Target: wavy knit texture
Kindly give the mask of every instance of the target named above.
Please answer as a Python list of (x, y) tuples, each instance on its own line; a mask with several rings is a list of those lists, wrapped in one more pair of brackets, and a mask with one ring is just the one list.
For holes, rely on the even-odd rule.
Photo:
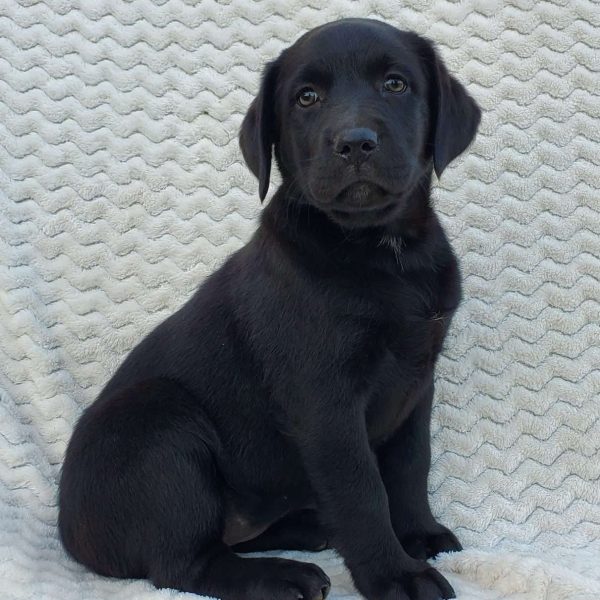
[[(435, 513), (456, 531), (468, 550), (436, 561), (464, 600), (590, 600), (600, 598), (600, 304), (599, 126), (600, 12), (594, 0), (471, 0), (459, 1), (332, 0), (323, 7), (315, 0), (136, 1), (8, 0), (0, 4), (0, 596), (6, 600), (184, 597), (172, 591), (156, 591), (148, 582), (108, 580), (89, 573), (65, 556), (57, 538), (56, 480), (74, 422), (127, 353), (149, 331), (184, 302), (203, 278), (251, 236), (259, 209), (257, 183), (242, 162), (236, 138), (241, 119), (256, 90), (262, 65), (310, 27), (344, 16), (371, 16), (435, 39), (449, 67), (477, 99), (485, 112), (480, 133), (470, 152), (446, 171), (435, 191), (435, 203), (462, 262), (466, 300), (459, 311), (438, 368), (431, 492)], [(333, 598), (355, 598), (347, 573), (334, 552), (299, 556), (320, 562), (334, 578)]]

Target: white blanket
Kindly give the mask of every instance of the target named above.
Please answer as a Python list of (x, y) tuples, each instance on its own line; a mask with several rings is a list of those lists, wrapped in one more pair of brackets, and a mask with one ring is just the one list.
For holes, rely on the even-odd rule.
[[(0, 5), (0, 593), (2, 600), (139, 599), (182, 597), (175, 592), (154, 590), (149, 583), (102, 579), (67, 558), (56, 537), (56, 481), (72, 425), (132, 346), (187, 299), (200, 281), (251, 235), (259, 209), (257, 183), (242, 163), (236, 137), (240, 121), (256, 90), (261, 66), (308, 28), (342, 16), (371, 16), (425, 34), (436, 41), (451, 70), (466, 84), (485, 110), (479, 137), (470, 152), (445, 173), (435, 192), (436, 204), (462, 263), (466, 297), (438, 366), (431, 495), (436, 515), (458, 533), (467, 550), (436, 561), (463, 600), (597, 600), (600, 596), (600, 305), (599, 125), (600, 9), (592, 0), (509, 1), (333, 0), (322, 7), (317, 0), (245, 0), (161, 1), (5, 0)], [(339, 558), (327, 552), (303, 557), (320, 562), (334, 579), (333, 599), (356, 596)]]

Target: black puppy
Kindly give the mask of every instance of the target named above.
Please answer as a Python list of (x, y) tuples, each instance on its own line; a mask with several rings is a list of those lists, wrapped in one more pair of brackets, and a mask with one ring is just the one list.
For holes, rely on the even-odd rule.
[(69, 554), (101, 575), (148, 578), (156, 585), (233, 600), (320, 600), (329, 592), (329, 578), (315, 565), (274, 558), (242, 558), (240, 552), (281, 548), (317, 550), (329, 545), (341, 553), (359, 591), (370, 600), (433, 600), (455, 596), (450, 584), (423, 559), (462, 547), (452, 533), (434, 520), (427, 499), (434, 365), (460, 297), (459, 268), (429, 201), (432, 170), (438, 174), (473, 141), (481, 113), (463, 87), (449, 74), (430, 42), (376, 21), (349, 18), (311, 30), (266, 68), (260, 91), (244, 120), (239, 141), (246, 161), (259, 180), (261, 200), (267, 193), (273, 148), (284, 182), (266, 208), (254, 237), (205, 282), (187, 304), (158, 327), (133, 350), (94, 403), (80, 418), (67, 451), (60, 487), (60, 534)]

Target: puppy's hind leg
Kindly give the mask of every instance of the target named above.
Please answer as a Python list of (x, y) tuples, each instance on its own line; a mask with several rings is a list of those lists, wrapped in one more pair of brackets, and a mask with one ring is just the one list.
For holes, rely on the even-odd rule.
[[(172, 490), (179, 488), (180, 494), (172, 498), (168, 492), (163, 498), (162, 515), (157, 524), (159, 529), (156, 541), (156, 553), (148, 576), (158, 588), (167, 587), (228, 600), (324, 600), (330, 590), (330, 580), (317, 565), (276, 558), (243, 558), (238, 556), (223, 541), (224, 505), (219, 476), (212, 462), (194, 459), (196, 471), (195, 476), (185, 473), (185, 457), (177, 456), (173, 450), (173, 464), (163, 463), (163, 478), (172, 472), (177, 479), (164, 481), (165, 488)], [(198, 468), (202, 474), (198, 478)]]
[(62, 473), (59, 500), (59, 528), (64, 545), (72, 556), (93, 570), (106, 576), (150, 579), (156, 586), (218, 597), (224, 600), (298, 600), (321, 600), (329, 590), (329, 580), (315, 565), (277, 559), (241, 559), (222, 542), (225, 514), (221, 479), (215, 459), (218, 437), (197, 399), (175, 381), (152, 378), (96, 400), (80, 419), (68, 448)]
[(426, 559), (431, 558), (442, 552), (453, 552), (463, 550), (460, 542), (450, 530), (436, 521), (430, 508), (427, 485), (431, 460), (430, 439), (430, 426), (433, 395), (433, 382), (424, 392), (418, 404), (402, 426), (378, 452), (380, 471), (387, 491), (392, 522), (396, 535), (408, 554), (418, 559)]
[[(172, 519), (166, 520), (159, 534), (159, 540), (176, 537), (177, 541), (174, 551), (165, 552), (165, 543), (158, 544), (154, 563), (149, 577), (158, 588), (166, 587), (227, 600), (325, 600), (330, 588), (330, 580), (320, 568), (313, 564), (276, 558), (243, 558), (237, 555), (222, 541), (224, 514), (224, 505), (217, 472), (206, 464), (203, 470), (200, 499), (191, 488), (186, 492), (188, 504), (175, 523)], [(177, 499), (165, 498), (165, 511), (177, 505)]]
[[(209, 492), (205, 486), (204, 491), (205, 509), (208, 502), (217, 509), (220, 519), (212, 522), (212, 530), (203, 529), (184, 518), (178, 522), (178, 545), (183, 551), (175, 554), (158, 551), (149, 579), (159, 588), (173, 588), (183, 591), (228, 600), (325, 600), (331, 585), (328, 577), (317, 565), (278, 558), (243, 558), (237, 555), (220, 538), (222, 534), (220, 497), (214, 488)], [(165, 530), (161, 534), (161, 538), (175, 532)], [(182, 545), (184, 529), (188, 537)], [(196, 536), (197, 529), (202, 529), (202, 536)]]

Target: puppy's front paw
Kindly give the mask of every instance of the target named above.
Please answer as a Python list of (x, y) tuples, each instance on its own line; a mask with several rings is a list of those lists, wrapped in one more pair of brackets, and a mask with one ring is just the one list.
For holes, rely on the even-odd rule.
[(435, 528), (428, 531), (412, 532), (401, 536), (400, 540), (406, 552), (415, 559), (429, 559), (443, 552), (457, 552), (462, 550), (462, 546), (455, 535), (447, 528), (437, 523)]
[(447, 580), (437, 571), (430, 566), (422, 570), (405, 573), (398, 577), (394, 578), (383, 592), (371, 600), (448, 600), (456, 597), (454, 590)]
[(450, 584), (439, 572), (424, 561), (418, 561), (410, 559), (406, 556), (384, 566), (385, 559), (374, 562), (364, 563), (358, 568), (351, 569), (353, 579), (359, 592), (368, 600), (448, 600), (456, 597), (454, 590)]

